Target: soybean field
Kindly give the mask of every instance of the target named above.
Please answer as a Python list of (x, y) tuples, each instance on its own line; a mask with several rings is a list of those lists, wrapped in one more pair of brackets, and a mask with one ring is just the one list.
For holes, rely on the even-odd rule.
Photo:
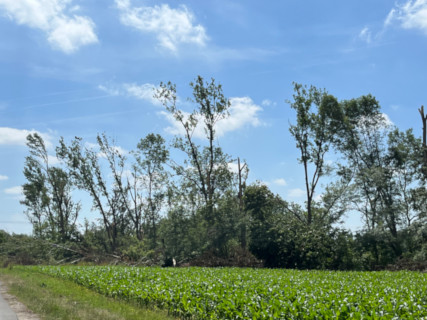
[(29, 268), (34, 272), (39, 272), (71, 281), (107, 296), (126, 300), (142, 306), (163, 308), (178, 318), (187, 319), (427, 319), (427, 274), (412, 272), (347, 272), (325, 271), (304, 271), (277, 269), (202, 268), (172, 268), (91, 266), (87, 267), (69, 266), (34, 266)]

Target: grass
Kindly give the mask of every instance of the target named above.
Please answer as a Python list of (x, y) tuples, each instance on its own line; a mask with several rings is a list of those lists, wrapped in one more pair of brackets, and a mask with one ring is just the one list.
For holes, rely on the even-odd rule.
[(165, 311), (146, 309), (118, 300), (112, 299), (96, 293), (71, 282), (33, 272), (29, 272), (20, 268), (4, 268), (0, 270), (0, 279), (9, 288), (9, 293), (15, 296), (32, 311), (37, 314), (43, 319), (73, 319), (108, 320), (112, 319), (116, 320), (120, 319), (157, 320), (172, 319)]

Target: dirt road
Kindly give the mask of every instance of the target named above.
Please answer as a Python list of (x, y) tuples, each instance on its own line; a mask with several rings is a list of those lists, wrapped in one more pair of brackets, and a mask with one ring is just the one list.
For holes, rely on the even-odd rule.
[(7, 293), (6, 287), (0, 282), (0, 320), (40, 320), (40, 318), (36, 315), (30, 311), (20, 302), (13, 296)]

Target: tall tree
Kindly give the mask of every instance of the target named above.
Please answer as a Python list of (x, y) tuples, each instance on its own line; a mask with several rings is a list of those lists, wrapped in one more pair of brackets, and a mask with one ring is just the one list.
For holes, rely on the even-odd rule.
[(237, 196), (239, 212), (240, 235), (239, 238), (240, 244), (243, 249), (247, 249), (247, 235), (248, 221), (248, 217), (245, 212), (244, 201), (244, 194), (246, 187), (246, 181), (248, 177), (249, 170), (246, 163), (242, 164), (241, 165), (240, 158), (237, 158), (237, 165), (238, 163), (237, 172), (237, 183), (238, 189)]
[[(137, 146), (137, 151), (133, 153), (137, 162), (134, 166), (135, 170), (139, 175), (133, 178), (140, 181), (144, 198), (146, 203), (143, 209), (149, 228), (149, 236), (151, 240), (151, 247), (154, 248), (157, 246), (157, 227), (160, 217), (160, 212), (163, 206), (168, 190), (168, 174), (164, 167), (169, 158), (169, 152), (166, 148), (164, 138), (158, 134), (148, 134), (145, 138), (141, 139)], [(133, 217), (133, 221), (137, 221), (137, 217)]]
[(398, 221), (401, 227), (405, 228), (411, 226), (414, 222), (421, 221), (422, 216), (427, 212), (426, 206), (427, 198), (427, 191), (420, 175), (420, 169), (423, 165), (419, 160), (422, 156), (423, 152), (423, 148), (421, 140), (415, 137), (411, 129), (403, 132), (395, 128), (388, 134), (388, 148), (387, 153), (390, 160), (389, 168), (393, 170), (391, 178), (396, 189), (395, 196), (398, 207), (399, 217)]
[(112, 171), (113, 176), (116, 181), (116, 175), (121, 175), (123, 172), (123, 159), (119, 158), (120, 151), (109, 143), (104, 135), (96, 137), (100, 148), (101, 153), (87, 147), (82, 147), (82, 138), (76, 137), (68, 147), (61, 137), (60, 145), (57, 149), (58, 157), (65, 161), (77, 186), (81, 189), (87, 191), (92, 198), (93, 204), (93, 208), (99, 211), (105, 232), (107, 233), (108, 242), (107, 251), (113, 251), (118, 247), (120, 237), (127, 228), (127, 219), (125, 202), (123, 196), (122, 191), (117, 183), (113, 183), (111, 187), (104, 175), (100, 159), (102, 157), (106, 158)]
[[(230, 101), (224, 96), (221, 84), (216, 84), (214, 79), (207, 83), (199, 75), (195, 82), (190, 84), (193, 90), (193, 99), (189, 99), (196, 106), (193, 112), (188, 114), (178, 108), (177, 103), (176, 86), (171, 83), (161, 84), (156, 96), (162, 103), (166, 109), (181, 126), (184, 137), (175, 138), (174, 146), (185, 153), (187, 157), (183, 165), (173, 164), (176, 173), (184, 179), (185, 183), (194, 186), (197, 196), (201, 198), (206, 220), (211, 225), (215, 219), (214, 211), (216, 203), (226, 189), (230, 188), (231, 182), (231, 174), (228, 167), (231, 158), (217, 145), (217, 135), (216, 126), (220, 120), (224, 119), (229, 115)], [(196, 143), (195, 132), (203, 128), (205, 144), (201, 146)]]
[(328, 168), (325, 164), (324, 156), (329, 150), (336, 134), (340, 127), (343, 120), (343, 116), (341, 108), (336, 98), (330, 95), (325, 90), (320, 90), (313, 86), (309, 88), (300, 84), (295, 83), (294, 86), (295, 93), (293, 99), (290, 103), (290, 107), (296, 111), (296, 124), (290, 126), (290, 131), (296, 142), (296, 146), (300, 152), (299, 162), (303, 164), (305, 178), (306, 200), (306, 216), (297, 218), (305, 221), (309, 226), (315, 218), (315, 211), (313, 207), (313, 203), (315, 194), (320, 178), (328, 173)]
[(59, 167), (51, 166), (49, 162), (49, 156), (44, 142), (41, 136), (36, 133), (27, 136), (27, 145), (31, 154), (26, 159), (24, 170), (24, 175), (28, 182), (22, 186), (25, 199), (20, 202), (27, 207), (26, 213), (33, 225), (36, 236), (41, 237), (46, 237), (52, 240), (64, 242), (71, 239), (76, 230), (76, 222), (80, 208), (80, 204), (73, 201), (71, 197), (71, 193), (73, 187), (71, 179), (67, 172)]
[[(397, 258), (401, 253), (401, 247), (399, 237), (399, 230), (409, 226), (421, 216), (419, 209), (422, 197), (420, 193), (421, 189), (416, 187), (420, 162), (419, 160), (422, 156), (422, 147), (420, 139), (416, 139), (411, 130), (401, 132), (393, 126), (381, 112), (379, 104), (374, 97), (370, 95), (342, 102), (346, 121), (340, 136), (340, 144), (337, 146), (345, 157), (349, 169), (353, 171), (353, 198), (354, 208), (362, 213), (368, 232), (385, 232), (389, 238), (389, 245)], [(379, 257), (377, 252), (376, 239), (373, 239), (375, 260), (378, 261)]]

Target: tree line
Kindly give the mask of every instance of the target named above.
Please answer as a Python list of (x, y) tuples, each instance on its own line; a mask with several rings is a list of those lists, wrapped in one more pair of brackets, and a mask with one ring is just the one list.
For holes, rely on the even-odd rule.
[[(216, 124), (229, 116), (230, 102), (223, 92), (222, 86), (213, 79), (206, 81), (200, 76), (191, 83), (194, 111), (186, 113), (179, 109), (176, 86), (170, 82), (161, 84), (154, 94), (167, 111), (180, 125), (182, 134), (168, 143), (161, 135), (152, 133), (141, 139), (133, 151), (125, 153), (105, 134), (98, 134), (96, 147), (90, 146), (78, 137), (68, 142), (61, 138), (55, 152), (60, 164), (52, 165), (46, 146), (41, 136), (36, 133), (27, 136), (29, 155), (25, 160), (24, 175), (27, 181), (23, 186), (25, 212), (33, 226), (33, 237), (71, 248), (74, 252), (116, 256), (134, 262), (169, 265), (173, 259), (181, 264), (195, 262), (207, 265), (228, 265), (280, 267), (308, 269), (376, 269), (401, 261), (422, 262), (427, 260), (427, 167), (424, 108), (419, 109), (424, 125), (424, 140), (414, 136), (413, 130), (401, 131), (386, 119), (377, 100), (371, 95), (341, 101), (323, 89), (294, 84), (294, 96), (288, 103), (296, 115), (289, 129), (299, 152), (298, 161), (304, 174), (306, 200), (304, 205), (291, 202), (270, 191), (261, 181), (247, 185), (248, 164), (237, 156), (226, 154), (219, 145)], [(92, 214), (95, 218), (79, 227), (76, 223), (82, 207), (78, 197), (83, 191), (92, 201)], [(339, 222), (355, 212), (361, 213), (364, 223), (363, 230), (353, 233), (345, 229)], [(171, 158), (171, 148), (181, 151), (182, 158)], [(204, 139), (195, 139), (195, 131), (203, 129)], [(328, 155), (337, 159), (333, 165), (324, 159)]]

